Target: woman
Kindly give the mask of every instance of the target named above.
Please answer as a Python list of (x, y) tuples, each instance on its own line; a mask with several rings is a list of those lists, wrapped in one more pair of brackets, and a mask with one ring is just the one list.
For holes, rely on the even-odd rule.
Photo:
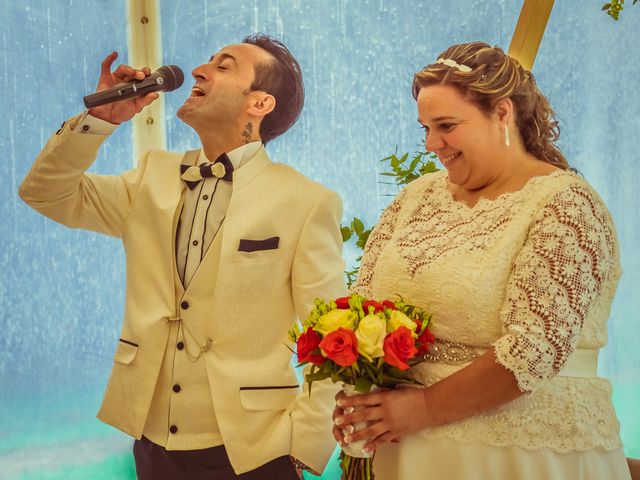
[[(427, 388), (404, 388), (356, 397), (338, 396), (334, 434), (341, 443), (370, 438), (367, 448), (375, 451), (374, 468), (379, 480), (412, 479), (630, 479), (619, 434), (619, 425), (610, 399), (611, 383), (596, 375), (598, 351), (607, 341), (607, 319), (620, 273), (618, 243), (610, 214), (597, 193), (573, 171), (554, 143), (559, 133), (555, 115), (530, 74), (498, 48), (475, 42), (451, 46), (414, 78), (413, 92), (418, 104), (419, 122), (426, 131), (426, 149), (436, 154), (446, 170), (424, 176), (405, 188), (385, 211), (368, 242), (354, 291), (370, 298), (391, 298), (400, 293), (408, 304), (421, 305), (433, 314), (436, 342), (428, 356), (411, 371)], [(342, 430), (353, 432), (352, 423), (369, 420), (367, 429), (343, 437)], [(365, 407), (346, 415), (347, 407)]]

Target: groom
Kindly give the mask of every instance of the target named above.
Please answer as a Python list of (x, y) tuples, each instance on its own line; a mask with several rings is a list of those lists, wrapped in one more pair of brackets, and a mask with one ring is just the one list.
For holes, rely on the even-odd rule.
[[(255, 35), (220, 50), (192, 72), (195, 82), (190, 96), (179, 110), (177, 116), (197, 132), (203, 148), (183, 154), (154, 150), (144, 153), (137, 168), (114, 177), (85, 173), (110, 133), (159, 97), (156, 93), (92, 109), (66, 122), (48, 142), (20, 187), (20, 197), (41, 214), (72, 228), (83, 228), (121, 238), (125, 249), (127, 270), (125, 317), (99, 419), (135, 437), (134, 454), (139, 479), (297, 479), (302, 465), (321, 473), (335, 446), (331, 433), (331, 408), (336, 390), (332, 385), (315, 385), (311, 396), (300, 388), (286, 343), (287, 330), (310, 311), (315, 297), (334, 298), (345, 294), (340, 230), (341, 202), (337, 195), (285, 165), (271, 162), (263, 146), (292, 127), (302, 110), (304, 93), (299, 64), (281, 42), (265, 35)], [(149, 76), (150, 72), (121, 65), (111, 72), (116, 52), (103, 61), (98, 90)]]

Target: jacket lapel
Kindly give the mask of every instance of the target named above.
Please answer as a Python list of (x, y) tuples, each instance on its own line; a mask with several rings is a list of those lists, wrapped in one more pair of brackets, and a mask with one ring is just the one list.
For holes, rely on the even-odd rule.
[[(254, 179), (266, 168), (272, 163), (267, 154), (263, 145), (260, 148), (246, 165), (234, 172), (233, 181), (233, 191), (234, 193), (247, 185)], [(231, 200), (233, 203), (233, 194)]]
[[(176, 289), (176, 293), (183, 295), (188, 291), (193, 292), (191, 287), (198, 288), (200, 287), (193, 285), (199, 282), (202, 275), (201, 270), (205, 270), (216, 275), (212, 277), (209, 273), (204, 277), (210, 281), (214, 281), (217, 275), (218, 266), (221, 253), (224, 236), (224, 226), (228, 221), (228, 217), (225, 217), (220, 229), (212, 241), (211, 245), (207, 249), (186, 290), (178, 274), (176, 263), (177, 220), (174, 218), (173, 239), (173, 254), (174, 274), (177, 284), (181, 287)], [(234, 171), (232, 184), (233, 188), (229, 208), (234, 200), (235, 193), (243, 188), (259, 175), (267, 167), (272, 163), (267, 154), (263, 145), (250, 160), (241, 168)], [(185, 153), (182, 164), (195, 165), (200, 151), (196, 150)], [(176, 212), (178, 220), (180, 215), (184, 201), (185, 184), (181, 182), (183, 186), (180, 204)]]
[[(178, 298), (181, 298), (185, 292), (184, 286), (179, 274), (177, 267), (177, 235), (180, 218), (184, 204), (185, 199), (186, 185), (178, 175), (178, 180), (180, 188), (180, 197), (176, 208), (174, 212), (174, 216), (172, 220), (171, 241), (171, 255), (173, 268), (172, 271), (174, 279), (175, 289)], [(186, 152), (182, 158), (181, 164), (190, 165), (196, 165), (200, 150), (192, 150)]]

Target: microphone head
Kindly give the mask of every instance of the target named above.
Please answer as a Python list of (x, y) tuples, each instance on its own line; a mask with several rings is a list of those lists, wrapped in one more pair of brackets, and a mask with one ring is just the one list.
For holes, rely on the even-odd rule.
[(174, 65), (170, 65), (166, 66), (163, 66), (157, 69), (157, 71), (164, 80), (162, 91), (172, 91), (178, 88), (183, 84), (184, 80), (184, 74), (182, 70), (178, 66)]

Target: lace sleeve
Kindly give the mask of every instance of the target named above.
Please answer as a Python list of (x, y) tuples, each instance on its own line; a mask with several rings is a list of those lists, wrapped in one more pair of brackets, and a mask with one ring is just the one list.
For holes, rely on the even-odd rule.
[(385, 244), (391, 237), (394, 231), (398, 212), (401, 210), (403, 200), (405, 196), (406, 189), (403, 189), (396, 197), (390, 205), (386, 208), (377, 224), (372, 231), (367, 241), (359, 268), (357, 280), (351, 287), (351, 293), (355, 293), (369, 298), (373, 297), (370, 285), (379, 255)]
[(505, 301), (501, 310), (501, 317), (506, 333), (494, 345), (498, 362), (514, 373), (520, 389), (525, 392), (534, 390), (541, 382), (556, 375), (576, 346), (585, 319), (609, 282), (618, 281), (615, 275), (618, 260), (616, 235), (608, 211), (600, 199), (584, 186), (575, 184), (565, 190), (555, 194), (536, 216), (523, 247), (515, 261), (507, 287)]

